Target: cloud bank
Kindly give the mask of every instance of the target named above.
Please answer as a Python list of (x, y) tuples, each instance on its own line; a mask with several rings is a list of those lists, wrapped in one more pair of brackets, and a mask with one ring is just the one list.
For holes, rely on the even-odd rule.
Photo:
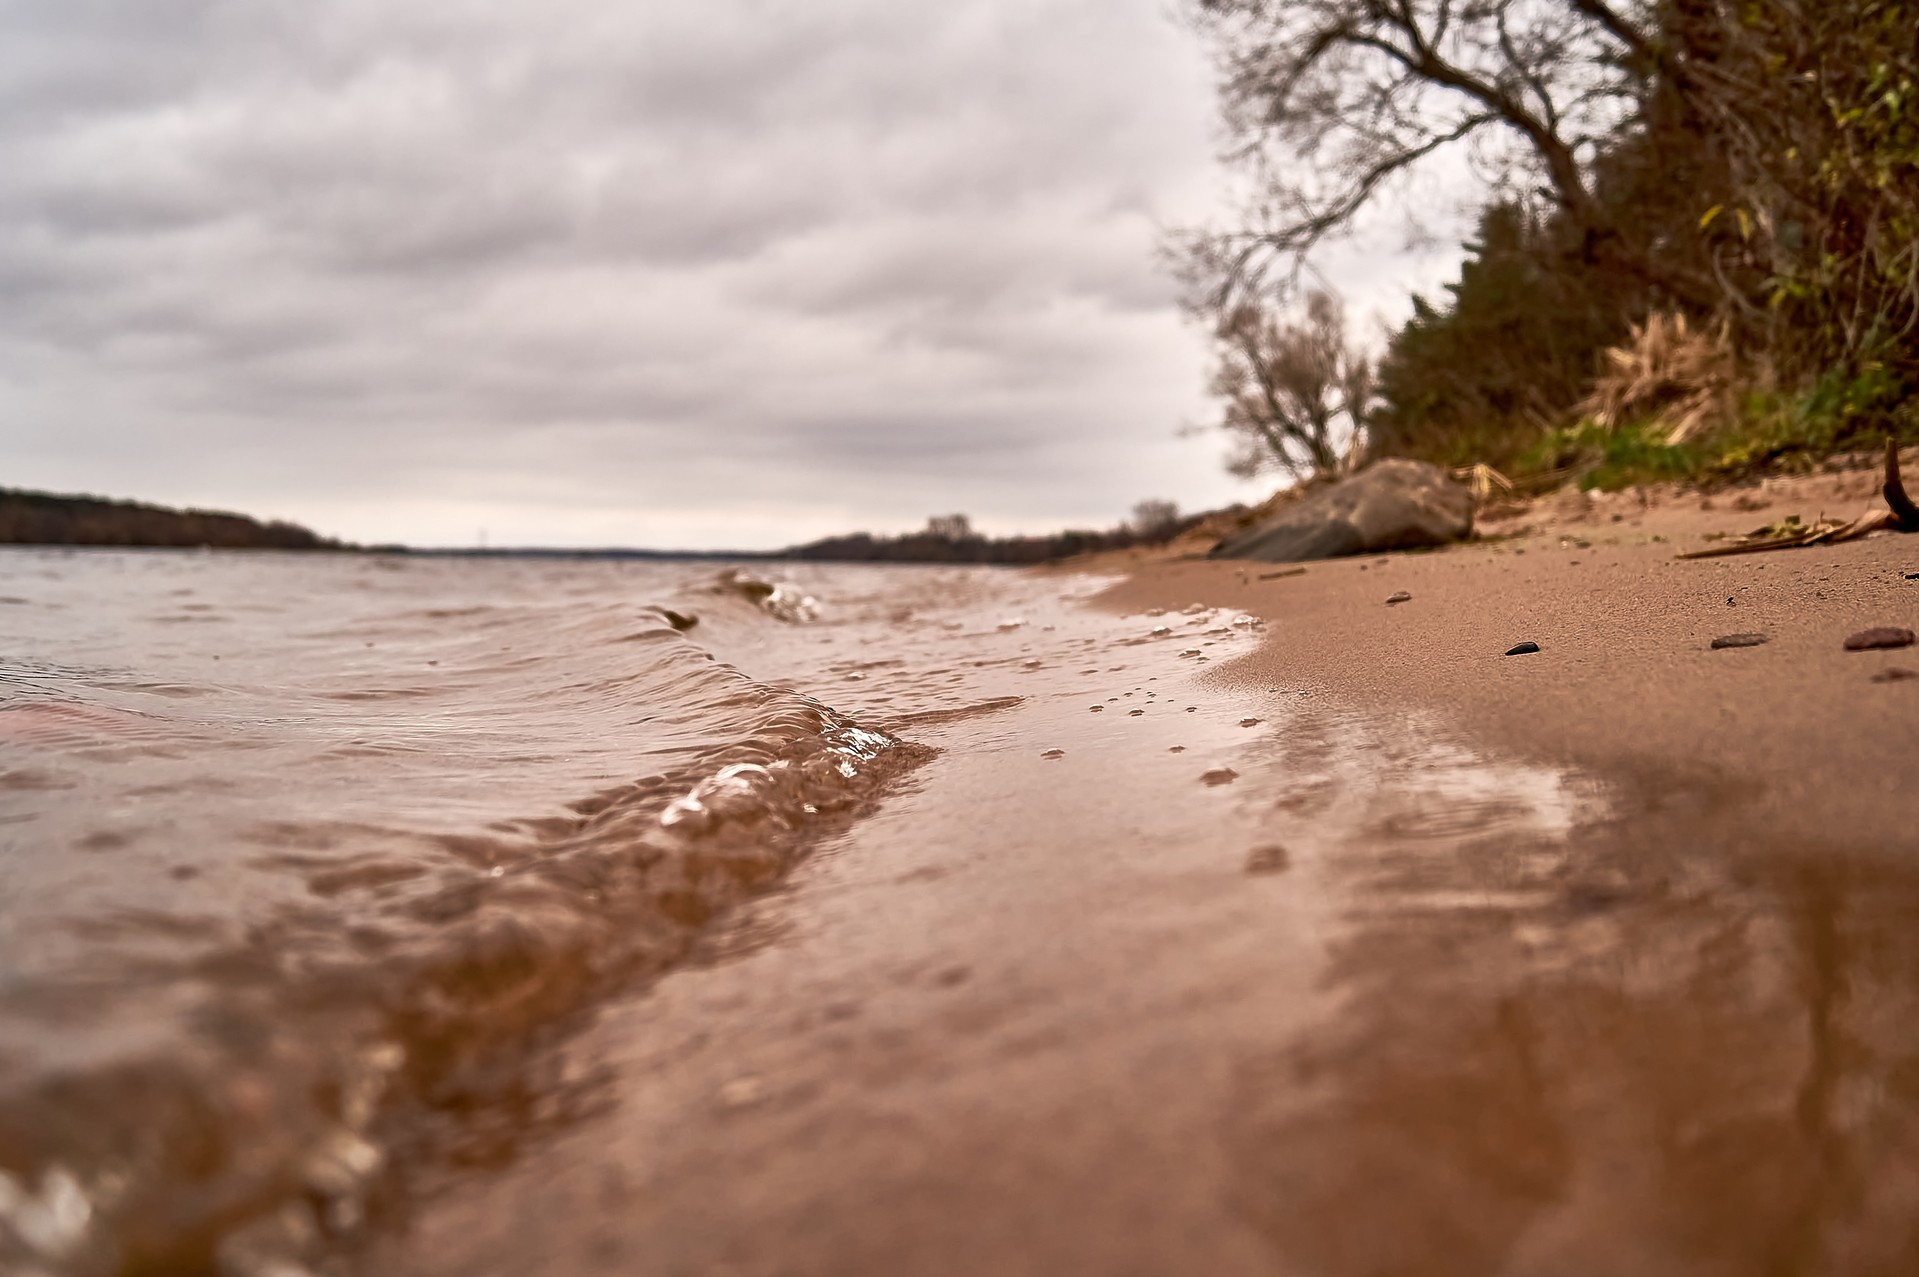
[(856, 528), (894, 531), (955, 510), (994, 532), (1113, 522), (1143, 496), (1203, 506), (1239, 492), (1219, 471), (1219, 442), (1175, 437), (1180, 422), (1205, 416), (1203, 341), (1180, 320), (1153, 255), (1159, 226), (1207, 217), (1215, 181), (1211, 80), (1196, 42), (1156, 0), (979, 0), (943, 6), (864, 0), (785, 6), (762, 0), (545, 0), (538, 5), (419, 0), (0, 0), (0, 483), (242, 508), (360, 540), (566, 544), (760, 547)]

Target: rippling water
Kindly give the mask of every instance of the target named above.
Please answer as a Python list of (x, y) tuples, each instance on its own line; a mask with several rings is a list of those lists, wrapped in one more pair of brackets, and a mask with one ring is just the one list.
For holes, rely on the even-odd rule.
[[(267, 1215), (324, 1233), (353, 1229), (394, 1146), (473, 1141), (491, 1109), (524, 1101), (499, 1059), (598, 992), (670, 963), (714, 911), (774, 878), (926, 752), (900, 740), (917, 716), (970, 712), (982, 669), (1035, 668), (1083, 643), (1006, 610), (1059, 605), (1058, 587), (995, 571), (810, 568), (766, 582), (705, 564), (11, 550), (0, 556), (0, 1269), (32, 1273), (273, 1271), (248, 1261), (248, 1230)], [(799, 689), (844, 688), (852, 716)]]

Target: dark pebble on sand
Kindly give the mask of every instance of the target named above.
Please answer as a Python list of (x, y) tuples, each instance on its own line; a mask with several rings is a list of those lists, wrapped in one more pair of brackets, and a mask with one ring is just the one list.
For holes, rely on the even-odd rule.
[(1237, 779), (1238, 773), (1231, 768), (1223, 767), (1210, 770), (1201, 775), (1200, 780), (1209, 787), (1226, 785)]
[(1873, 676), (1871, 681), (1875, 683), (1888, 683), (1919, 679), (1919, 672), (1903, 667), (1889, 667)]
[(1054, 748), (1045, 751), (1040, 755), (1044, 759), (1059, 759), (1065, 757), (1065, 753), (1064, 749)]
[(1504, 655), (1513, 656), (1538, 653), (1542, 650), (1536, 642), (1527, 641), (1519, 644), (1508, 650)]
[(1850, 635), (1843, 644), (1846, 650), (1859, 651), (1903, 648), (1914, 644), (1915, 636), (1912, 630), (1896, 627), (1876, 627)]
[(1244, 868), (1248, 875), (1267, 875), (1281, 873), (1290, 868), (1290, 855), (1285, 847), (1277, 845), (1270, 845), (1257, 848), (1248, 854)]
[(1741, 633), (1720, 636), (1713, 639), (1710, 645), (1712, 649), (1723, 649), (1753, 647), (1761, 645), (1768, 641), (1767, 636), (1755, 633)]
[(660, 612), (674, 629), (682, 632), (695, 627), (698, 623), (697, 616), (682, 613), (669, 609), (661, 608)]
[(1414, 595), (1407, 591), (1399, 591), (1388, 598), (1386, 602), (1389, 606), (1411, 601)]
[(1567, 892), (1566, 903), (1571, 912), (1582, 915), (1588, 915), (1606, 911), (1628, 901), (1629, 891), (1621, 885), (1605, 882), (1587, 882), (1573, 885)]

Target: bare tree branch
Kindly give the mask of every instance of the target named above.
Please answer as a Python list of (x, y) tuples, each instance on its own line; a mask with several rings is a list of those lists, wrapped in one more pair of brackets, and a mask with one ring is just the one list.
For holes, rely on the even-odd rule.
[(1646, 33), (1654, 0), (1579, 0), (1192, 0), (1198, 25), (1210, 37), (1222, 71), (1222, 91), (1236, 160), (1251, 171), (1260, 195), (1252, 229), (1215, 241), (1191, 263), (1190, 276), (1209, 276), (1201, 304), (1222, 307), (1261, 287), (1276, 264), (1292, 268), (1327, 239), (1346, 230), (1387, 184), (1455, 145), (1487, 138), (1516, 170), (1536, 173), (1589, 244), (1610, 234), (1593, 193), (1593, 160), (1635, 110), (1648, 85)]

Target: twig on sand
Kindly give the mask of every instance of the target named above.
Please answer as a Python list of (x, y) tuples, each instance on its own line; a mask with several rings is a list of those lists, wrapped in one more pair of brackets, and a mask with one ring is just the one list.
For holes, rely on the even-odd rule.
[(1919, 506), (1915, 506), (1903, 485), (1896, 445), (1889, 437), (1886, 444), (1884, 496), (1889, 509), (1872, 511), (1847, 524), (1821, 518), (1808, 525), (1789, 527), (1797, 518), (1763, 528), (1737, 541), (1721, 546), (1679, 554), (1676, 558), (1688, 560), (1848, 542), (1883, 529), (1919, 533)]
[(1892, 512), (1896, 517), (1899, 530), (1909, 532), (1919, 532), (1919, 509), (1908, 495), (1901, 478), (1896, 443), (1889, 437), (1886, 441), (1886, 472), (1883, 494)]

